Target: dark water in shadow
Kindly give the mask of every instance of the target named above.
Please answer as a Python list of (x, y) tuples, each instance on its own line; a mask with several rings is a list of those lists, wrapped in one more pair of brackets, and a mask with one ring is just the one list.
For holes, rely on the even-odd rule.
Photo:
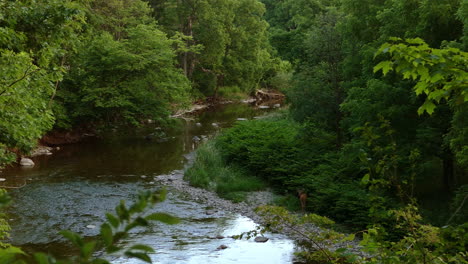
[[(156, 190), (160, 188), (154, 181), (155, 176), (183, 168), (186, 161), (185, 155), (193, 151), (198, 144), (193, 137), (203, 138), (211, 137), (224, 127), (229, 127), (239, 118), (249, 119), (265, 114), (270, 110), (254, 109), (246, 105), (231, 104), (222, 106), (202, 114), (194, 120), (182, 120), (179, 126), (164, 132), (163, 140), (153, 137), (149, 141), (147, 135), (161, 134), (161, 130), (153, 126), (125, 131), (112, 131), (103, 139), (96, 139), (83, 143), (62, 147), (51, 156), (38, 157), (34, 159), (36, 166), (32, 168), (11, 168), (3, 172), (2, 177), (6, 179), (4, 186), (25, 186), (19, 189), (13, 189), (9, 191), (14, 201), (7, 214), (11, 227), (11, 242), (30, 251), (42, 250), (62, 255), (70, 254), (70, 247), (57, 232), (65, 229), (77, 232), (87, 237), (92, 237), (97, 234), (106, 212), (112, 211), (121, 199), (131, 203), (139, 190)], [(168, 199), (155, 207), (153, 211), (168, 212), (183, 219), (181, 224), (171, 226), (155, 224), (146, 229), (140, 229), (131, 235), (127, 243), (137, 242), (149, 244), (156, 249), (157, 254), (151, 257), (158, 263), (290, 263), (294, 246), (291, 241), (280, 235), (271, 235), (271, 240), (263, 245), (250, 241), (237, 241), (227, 238), (220, 240), (208, 238), (220, 235), (231, 235), (250, 230), (256, 225), (249, 219), (232, 213), (219, 212), (215, 215), (207, 216), (204, 205), (187, 199), (182, 194), (169, 190)], [(140, 263), (126, 259), (113, 258), (113, 263)], [(220, 252), (215, 249), (223, 243), (229, 248)]]

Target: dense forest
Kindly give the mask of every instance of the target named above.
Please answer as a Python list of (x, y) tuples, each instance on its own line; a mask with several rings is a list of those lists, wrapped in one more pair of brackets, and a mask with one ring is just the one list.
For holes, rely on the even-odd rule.
[(268, 43), (267, 32), (268, 25), (263, 16), (265, 12), (264, 5), (257, 1), (155, 1), (146, 2), (139, 0), (91, 1), (1, 1), (1, 69), (0, 108), (0, 165), (12, 160), (12, 153), (26, 153), (34, 147), (38, 138), (51, 129), (70, 129), (82, 126), (104, 126), (117, 123), (138, 125), (141, 120), (150, 119), (162, 124), (166, 123), (171, 111), (182, 107), (194, 99), (226, 93), (248, 93), (253, 91), (281, 70), (281, 61), (272, 57), (273, 50)]
[[(220, 170), (212, 169), (212, 158), (219, 159), (216, 166), (225, 166), (256, 177), (246, 188), (253, 189), (259, 179), (284, 196), (280, 204), (287, 207), (298, 200), (294, 195), (299, 188), (309, 194), (307, 211), (333, 219), (349, 232), (357, 232), (372, 249), (374, 258), (353, 259), (338, 255), (322, 259), (311, 251), (303, 257), (314, 263), (336, 262), (387, 263), (467, 263), (468, 193), (468, 2), (463, 0), (88, 0), (0, 0), (0, 167), (13, 162), (18, 155), (28, 154), (47, 131), (103, 127), (117, 124), (138, 126), (150, 118), (162, 126), (169, 124), (171, 112), (186, 107), (198, 99), (247, 95), (262, 87), (285, 92), (290, 107), (279, 116), (267, 119), (240, 122), (200, 149), (195, 165), (186, 172), (193, 185), (207, 187)], [(221, 183), (217, 191), (226, 192)]]

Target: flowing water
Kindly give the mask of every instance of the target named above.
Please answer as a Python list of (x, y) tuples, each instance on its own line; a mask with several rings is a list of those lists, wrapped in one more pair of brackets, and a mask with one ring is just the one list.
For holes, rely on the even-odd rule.
[[(169, 131), (163, 131), (154, 126), (124, 132), (113, 130), (103, 139), (95, 139), (79, 144), (64, 146), (53, 155), (34, 158), (36, 166), (32, 168), (12, 168), (3, 172), (2, 177), (6, 179), (4, 186), (23, 186), (22, 188), (9, 190), (14, 202), (7, 213), (11, 227), (11, 242), (31, 252), (39, 250), (53, 253), (63, 256), (70, 254), (74, 250), (57, 232), (65, 229), (80, 233), (86, 237), (96, 236), (106, 213), (113, 210), (121, 199), (131, 203), (139, 190), (156, 190), (160, 188), (153, 178), (183, 168), (186, 161), (185, 156), (196, 148), (198, 138), (202, 139), (212, 136), (222, 127), (229, 127), (239, 118), (251, 119), (270, 111), (263, 109), (255, 109), (247, 105), (231, 104), (218, 107), (180, 125)], [(212, 239), (219, 235), (226, 237), (254, 229), (255, 225), (250, 219), (234, 213), (220, 211), (213, 215), (207, 215), (205, 206), (187, 198), (184, 194), (169, 189), (168, 199), (151, 210), (165, 212), (181, 218), (181, 223), (176, 225), (165, 225), (161, 223), (153, 223), (147, 228), (141, 228), (132, 233), (125, 243), (142, 243), (152, 246), (157, 252), (151, 256), (155, 263), (291, 263), (294, 243), (282, 235), (269, 233), (270, 240), (265, 243), (256, 243), (250, 240)], [(110, 257), (113, 263), (141, 263), (135, 260), (116, 257)], [(224, 250), (216, 250), (222, 244), (229, 247)]]

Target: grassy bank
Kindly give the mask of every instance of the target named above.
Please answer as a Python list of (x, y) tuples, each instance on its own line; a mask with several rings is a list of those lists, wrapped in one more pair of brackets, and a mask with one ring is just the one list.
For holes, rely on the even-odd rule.
[(192, 186), (200, 187), (214, 191), (221, 197), (231, 200), (235, 202), (239, 202), (244, 200), (247, 192), (256, 191), (265, 189), (266, 185), (263, 181), (256, 177), (247, 173), (239, 167), (230, 165), (226, 163), (216, 145), (216, 139), (208, 142), (199, 147), (194, 165), (186, 171), (184, 179), (189, 181)]

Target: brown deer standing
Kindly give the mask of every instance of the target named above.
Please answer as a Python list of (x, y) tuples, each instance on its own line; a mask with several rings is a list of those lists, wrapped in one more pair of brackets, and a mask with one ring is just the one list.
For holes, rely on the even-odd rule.
[(305, 211), (306, 203), (307, 199), (307, 195), (305, 191), (303, 190), (298, 190), (297, 193), (298, 191), (298, 196), (300, 201), (302, 212), (303, 214)]

